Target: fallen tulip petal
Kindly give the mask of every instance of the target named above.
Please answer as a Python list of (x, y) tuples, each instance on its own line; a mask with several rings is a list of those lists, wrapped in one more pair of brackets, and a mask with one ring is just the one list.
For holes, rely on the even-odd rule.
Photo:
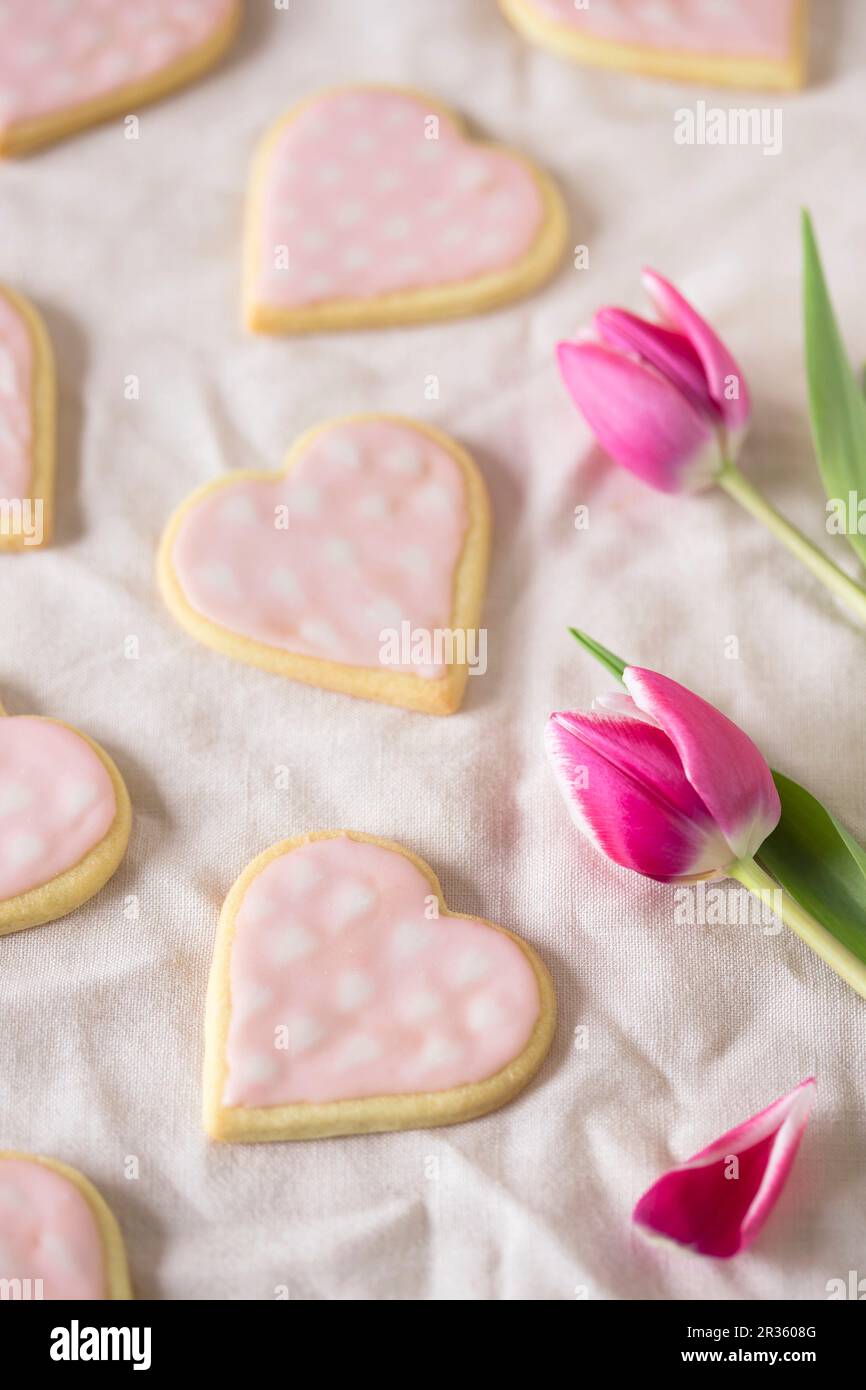
[(622, 678), (639, 709), (653, 716), (675, 746), (686, 777), (722, 831), (735, 859), (750, 859), (778, 823), (782, 812), (780, 800), (768, 765), (753, 741), (735, 724), (705, 700), (664, 675), (640, 668), (627, 667)]
[(717, 435), (709, 421), (674, 384), (659, 372), (611, 348), (592, 342), (561, 342), (556, 352), (563, 381), (603, 448), (621, 464), (658, 490), (669, 492), (697, 490), (710, 484), (723, 465)]
[(781, 1192), (797, 1152), (815, 1095), (815, 1079), (810, 1077), (792, 1091), (727, 1133), (684, 1163), (666, 1173), (638, 1200), (632, 1220), (651, 1234), (659, 1235), (704, 1255), (727, 1259), (748, 1247), (761, 1230)]

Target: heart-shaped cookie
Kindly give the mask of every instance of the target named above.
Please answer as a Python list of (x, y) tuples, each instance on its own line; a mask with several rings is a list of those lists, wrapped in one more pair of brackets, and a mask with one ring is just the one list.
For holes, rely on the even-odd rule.
[(25, 298), (8, 288), (0, 285), (0, 551), (34, 549), (49, 541), (52, 533), (55, 447), (55, 380), (51, 343), (40, 315)]
[(795, 88), (802, 85), (805, 77), (807, 30), (807, 0), (673, 0), (596, 0), (580, 4), (573, 0), (500, 0), (501, 9), (516, 28), (532, 41), (577, 62), (705, 84), (724, 84), (744, 87)]
[(396, 416), (368, 414), (345, 417), (312, 428), (295, 443), (281, 473), (246, 472), (205, 485), (184, 502), (169, 522), (160, 550), (158, 573), (165, 600), (178, 621), (202, 642), (237, 659), (316, 686), (428, 712), (451, 713), (459, 707), (469, 670), (484, 670), (487, 634), (478, 628), (489, 553), (489, 508), (483, 480), (470, 456), (442, 431)]
[(0, 155), (17, 154), (60, 138), (111, 116), (128, 113), (197, 77), (219, 58), (234, 36), (241, 14), (241, 0), (4, 0), (0, 8)]
[(230, 890), (221, 915), (208, 991), (204, 1088), (205, 1127), (213, 1138), (232, 1141), (302, 1139), (449, 1124), (478, 1117), (506, 1103), (530, 1081), (550, 1048), (555, 1022), (555, 998), (548, 972), (534, 951), (517, 936), (484, 920), (448, 912), (434, 872), (421, 860), (395, 843), (351, 831), (311, 833), (273, 846), (248, 866)]
[(58, 1160), (12, 1151), (0, 1151), (0, 1284), (4, 1297), (25, 1301), (54, 1300), (130, 1300), (132, 1296), (123, 1239), (114, 1216), (100, 1194), (82, 1174)]
[(255, 331), (276, 333), (391, 325), (468, 314), (498, 305), (531, 291), (552, 274), (564, 251), (568, 225), (560, 194), (547, 174), (511, 149), (469, 139), (459, 118), (421, 92), (387, 87), (352, 86), (319, 92), (290, 111), (267, 134), (254, 161), (245, 238), (244, 299), (246, 324)]
[(130, 800), (120, 773), (108, 755), (90, 738), (60, 721), (40, 717), (8, 716), (0, 711), (0, 935), (49, 922), (73, 910), (99, 891), (116, 870), (126, 850), (131, 822)]

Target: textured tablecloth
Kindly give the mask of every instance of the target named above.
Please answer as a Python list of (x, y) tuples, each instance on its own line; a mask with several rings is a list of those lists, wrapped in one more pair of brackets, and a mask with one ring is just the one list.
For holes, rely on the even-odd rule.
[[(120, 120), (1, 168), (0, 278), (31, 294), (45, 315), (58, 355), (60, 390), (57, 540), (47, 552), (0, 558), (0, 695), (9, 712), (54, 715), (86, 730), (112, 753), (128, 782), (136, 816), (128, 857), (105, 891), (64, 921), (0, 940), (1, 1144), (58, 1156), (82, 1168), (105, 1193), (124, 1227), (136, 1290), (143, 1298), (330, 1299), (819, 1298), (852, 1268), (864, 1276), (866, 1006), (786, 931), (676, 924), (674, 891), (616, 869), (578, 840), (543, 759), (540, 735), (549, 710), (587, 704), (609, 681), (564, 633), (577, 622), (621, 654), (688, 682), (749, 729), (771, 761), (807, 783), (864, 837), (863, 638), (794, 561), (720, 493), (685, 502), (653, 493), (600, 457), (558, 381), (552, 347), (606, 301), (641, 308), (638, 269), (647, 261), (675, 279), (729, 340), (753, 387), (756, 422), (743, 459), (750, 475), (810, 535), (829, 544), (807, 427), (800, 332), (798, 210), (811, 206), (851, 352), (866, 356), (863, 152), (866, 5), (816, 3), (811, 85), (797, 96), (730, 95), (575, 68), (525, 44), (486, 0), (293, 0), (287, 13), (252, 0), (240, 41), (224, 64), (200, 83), (141, 113), (140, 140), (126, 141)], [(337, 825), (397, 838), (431, 863), (452, 906), (515, 928), (540, 951), (555, 975), (562, 1017), (550, 1058), (527, 1092), (500, 1113), (448, 1130), (254, 1147), (213, 1147), (199, 1124), (203, 1001), (217, 914), (234, 876), (266, 845), (300, 831)], [(240, 467), (275, 467), (295, 433), (328, 415), (364, 409), (401, 411), (441, 425), (474, 451), (493, 495), (495, 539), (488, 603), (489, 673), (470, 682), (463, 712), (444, 721), (303, 688), (198, 647), (166, 614), (154, 584), (154, 548), (171, 509), (196, 485)], [(239, 256), (246, 170), (260, 131), (290, 103), (319, 86), (357, 79), (413, 84), (462, 109), (481, 129), (544, 162), (561, 181), (589, 269), (568, 266), (532, 299), (491, 315), (431, 327), (281, 340), (249, 337), (239, 327)], [(654, 1177), (814, 1071), (819, 1097), (790, 1182), (753, 1252), (724, 1264), (649, 1245), (629, 1225), (632, 1204)], [(676, 145), (673, 112), (699, 99), (783, 107), (783, 152)], [(589, 529), (574, 529), (574, 507), (589, 505)], [(429, 374), (440, 377), (439, 401), (424, 399)], [(141, 399), (125, 399), (124, 378), (135, 374)]]

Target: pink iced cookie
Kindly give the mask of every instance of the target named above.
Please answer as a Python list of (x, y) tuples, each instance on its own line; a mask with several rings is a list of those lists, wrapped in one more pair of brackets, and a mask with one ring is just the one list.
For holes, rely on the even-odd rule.
[(100, 1195), (84, 1176), (66, 1165), (50, 1159), (8, 1151), (0, 1153), (0, 1284), (11, 1298), (21, 1300), (124, 1300), (132, 1298), (123, 1243), (115, 1218)]
[(24, 297), (7, 287), (0, 286), (0, 551), (37, 548), (48, 541), (52, 533), (55, 450), (55, 389), (53, 359), (50, 342), (40, 315)]
[(240, 0), (4, 0), (0, 7), (0, 155), (20, 153), (116, 114), (124, 114), (194, 78), (218, 59), (233, 37), (241, 14)]
[(547, 175), (513, 150), (469, 139), (459, 118), (423, 94), (406, 89), (358, 86), (333, 89), (315, 95), (288, 113), (266, 136), (254, 164), (246, 242), (244, 293), (246, 322), (254, 331), (283, 332), (385, 325), (471, 313), (507, 301), (533, 289), (553, 272), (564, 250), (566, 223), (560, 195)]
[(213, 1138), (239, 1141), (304, 1138), (445, 1124), (473, 1118), (504, 1104), (526, 1085), (548, 1052), (555, 1021), (555, 1001), (548, 973), (534, 951), (517, 937), (490, 922), (449, 913), (434, 874), (424, 862), (392, 842), (339, 830), (308, 835), (274, 846), (249, 865), (231, 890), (223, 909), (211, 973), (206, 1027), (205, 1124)]
[(128, 796), (119, 772), (107, 754), (83, 734), (59, 722), (44, 718), (3, 716), (0, 712), (0, 935), (53, 920), (87, 900), (102, 887), (122, 859), (128, 839), (131, 815)]
[(501, 8), (513, 24), (531, 40), (576, 61), (704, 83), (788, 88), (801, 85), (804, 79), (806, 44), (806, 0), (590, 0), (500, 0)]
[(470, 456), (442, 432), (396, 416), (363, 415), (335, 420), (311, 430), (294, 445), (282, 474), (243, 473), (206, 485), (183, 503), (168, 525), (160, 553), (159, 574), (164, 597), (177, 619), (200, 640), (228, 655), (307, 683), (430, 712), (447, 713), (458, 708), (470, 666), (480, 669), (487, 648), (478, 629), (489, 549), (489, 512), (484, 484)]

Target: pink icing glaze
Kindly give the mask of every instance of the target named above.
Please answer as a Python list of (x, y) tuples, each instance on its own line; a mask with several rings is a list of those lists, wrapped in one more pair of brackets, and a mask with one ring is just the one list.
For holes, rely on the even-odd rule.
[(793, 0), (591, 0), (585, 8), (578, 8), (572, 0), (525, 0), (527, 7), (565, 26), (616, 42), (668, 49), (683, 49), (694, 53), (777, 59), (785, 58), (790, 49)]
[(81, 861), (107, 834), (116, 816), (116, 799), (111, 779), (102, 761), (79, 734), (54, 722), (33, 717), (4, 717), (0, 719), (0, 900), (7, 900), (47, 882)]
[[(333, 424), (318, 434), (284, 477), (275, 482), (239, 479), (209, 494), (185, 514), (171, 553), (177, 578), (191, 606), (225, 628), (281, 649), (362, 666), (380, 666), (380, 634), (408, 620), (412, 631), (449, 628), (451, 622), (454, 571), (461, 553), (468, 522), (465, 482), (461, 468), (449, 453), (426, 435), (392, 420), (362, 420)], [(419, 676), (436, 677), (445, 672), (443, 666), (411, 667)], [(288, 529), (279, 529), (280, 508), (288, 508)]]
[(485, 924), (448, 917), (430, 921), (425, 911), (432, 891), (429, 881), (403, 854), (343, 836), (308, 843), (272, 861), (253, 881), (239, 908), (230, 966), (232, 1006), (224, 1103), (231, 1106), (262, 1106), (443, 1090), (492, 1077), (524, 1049), (539, 1015), (541, 996), (528, 958), (511, 938)]
[[(104, 1252), (96, 1219), (85, 1197), (66, 1176), (36, 1161), (0, 1157), (0, 1279), (41, 1280), (43, 1299), (97, 1300), (105, 1297), (106, 1288)], [(38, 1285), (31, 1283), (31, 1296), (35, 1298)]]
[[(257, 293), (262, 302), (289, 307), (342, 298), (363, 299), (397, 291), (452, 284), (502, 269), (521, 259), (535, 240), (543, 221), (543, 204), (536, 181), (526, 166), (506, 152), (467, 142), (445, 115), (439, 116), (438, 138), (426, 138), (433, 110), (420, 98), (399, 92), (358, 87), (316, 96), (284, 129), (270, 155), (261, 218)], [(277, 248), (288, 248), (288, 267), (280, 266)]]
[(7, 125), (69, 108), (154, 75), (205, 44), (228, 19), (234, 0), (2, 0), (0, 7), (0, 125)]
[(33, 433), (31, 394), (33, 363), (33, 345), (28, 325), (14, 306), (0, 290), (0, 498), (5, 500), (22, 499), (30, 495)]

